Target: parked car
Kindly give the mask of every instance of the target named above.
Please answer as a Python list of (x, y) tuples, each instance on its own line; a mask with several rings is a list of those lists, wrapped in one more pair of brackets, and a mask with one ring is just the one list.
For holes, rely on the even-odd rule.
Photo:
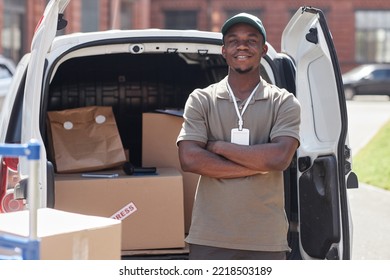
[[(40, 207), (55, 207), (56, 171), (48, 139), (47, 113), (53, 111), (96, 105), (112, 106), (124, 147), (130, 151), (130, 162), (142, 167), (142, 140), (143, 134), (142, 113), (158, 110), (182, 109), (192, 90), (220, 80), (227, 74), (227, 65), (221, 54), (222, 38), (221, 33), (190, 30), (117, 30), (56, 36), (55, 26), (62, 25), (62, 15), (69, 0), (51, 0), (33, 39), (31, 54), (27, 54), (19, 64), (10, 96), (0, 118), (0, 143), (24, 143), (36, 138), (42, 144), (39, 180), (40, 184)], [(287, 89), (296, 95), (302, 106), (301, 142), (291, 165), (285, 172), (285, 202), (287, 217), (290, 223), (289, 243), (292, 250), (288, 259), (350, 259), (352, 247), (352, 223), (348, 203), (347, 188), (357, 188), (357, 177), (352, 171), (351, 149), (348, 144), (347, 121), (347, 110), (340, 71), (332, 39), (322, 12), (314, 8), (302, 7), (294, 15), (282, 34), (282, 52), (278, 53), (270, 44), (268, 54), (261, 62), (262, 76), (271, 83)], [(19, 163), (3, 161), (2, 170), (13, 169), (14, 176), (25, 179), (28, 175), (25, 162), (20, 158)], [(23, 198), (19, 189), (12, 189), (5, 179), (6, 173), (2, 171), (1, 188), (14, 193), (14, 200)], [(83, 197), (86, 203), (93, 203), (93, 197)], [(125, 251), (123, 258), (129, 257)]]
[(342, 75), (344, 87), (345, 96), (347, 100), (351, 100), (354, 96), (359, 95), (386, 95), (390, 97), (390, 64), (364, 64), (366, 65), (361, 65), (349, 71)]
[(3, 102), (4, 99), (8, 92), (11, 81), (12, 80), (15, 69), (15, 65), (13, 61), (1, 55), (0, 56), (0, 109), (1, 109)]

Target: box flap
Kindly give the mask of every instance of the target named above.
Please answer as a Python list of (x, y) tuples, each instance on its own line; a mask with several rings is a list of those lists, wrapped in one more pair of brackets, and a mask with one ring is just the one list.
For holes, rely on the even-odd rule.
[[(49, 208), (38, 209), (38, 237), (42, 237), (85, 230), (108, 227), (122, 222), (113, 219), (95, 216), (77, 214)], [(4, 232), (27, 237), (29, 234), (29, 211), (27, 210), (0, 214), (0, 232)]]

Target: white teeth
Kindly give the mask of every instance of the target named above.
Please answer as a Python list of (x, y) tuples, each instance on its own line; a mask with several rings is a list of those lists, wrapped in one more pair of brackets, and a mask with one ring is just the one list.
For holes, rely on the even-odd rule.
[(236, 58), (241, 59), (246, 59), (248, 57), (246, 56), (239, 56)]

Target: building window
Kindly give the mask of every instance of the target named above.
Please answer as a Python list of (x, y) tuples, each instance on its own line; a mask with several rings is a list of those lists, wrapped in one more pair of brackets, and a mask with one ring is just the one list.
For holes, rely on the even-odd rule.
[(358, 63), (368, 63), (375, 62), (379, 63), (386, 62), (390, 62), (390, 11), (356, 11), (355, 15), (356, 37), (356, 43), (355, 58)]
[(84, 0), (80, 2), (82, 6), (81, 10), (82, 14), (81, 19), (81, 32), (98, 31), (99, 29), (99, 16), (100, 12), (99, 9), (100, 1), (94, 0)]
[(120, 17), (121, 21), (120, 26), (122, 29), (130, 29), (133, 27), (132, 24), (132, 3), (124, 1), (125, 2), (121, 2), (121, 8), (120, 12), (121, 16)]
[(197, 29), (197, 11), (180, 11), (174, 10), (176, 11), (165, 11), (164, 15), (165, 17), (165, 28), (170, 29)]
[(25, 14), (25, 5), (24, 1), (20, 0), (4, 0), (3, 24), (3, 28), (1, 34), (0, 42), (1, 42), (3, 51), (3, 55), (16, 61), (20, 61), (19, 60), (23, 54), (24, 38)]

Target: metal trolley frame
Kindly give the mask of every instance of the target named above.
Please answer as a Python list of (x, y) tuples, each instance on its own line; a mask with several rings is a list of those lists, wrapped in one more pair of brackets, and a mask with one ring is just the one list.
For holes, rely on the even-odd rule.
[(39, 143), (35, 140), (31, 140), (26, 144), (0, 144), (0, 156), (16, 157), (25, 156), (29, 162), (29, 173), (27, 197), (29, 212), (29, 235), (27, 238), (8, 234), (0, 234), (0, 249), (4, 248), (5, 250), (18, 252), (19, 255), (10, 257), (6, 255), (2, 255), (0, 250), (0, 259), (15, 259), (36, 260), (40, 258), (40, 243), (37, 234), (37, 215), (39, 199), (39, 171), (40, 149)]

